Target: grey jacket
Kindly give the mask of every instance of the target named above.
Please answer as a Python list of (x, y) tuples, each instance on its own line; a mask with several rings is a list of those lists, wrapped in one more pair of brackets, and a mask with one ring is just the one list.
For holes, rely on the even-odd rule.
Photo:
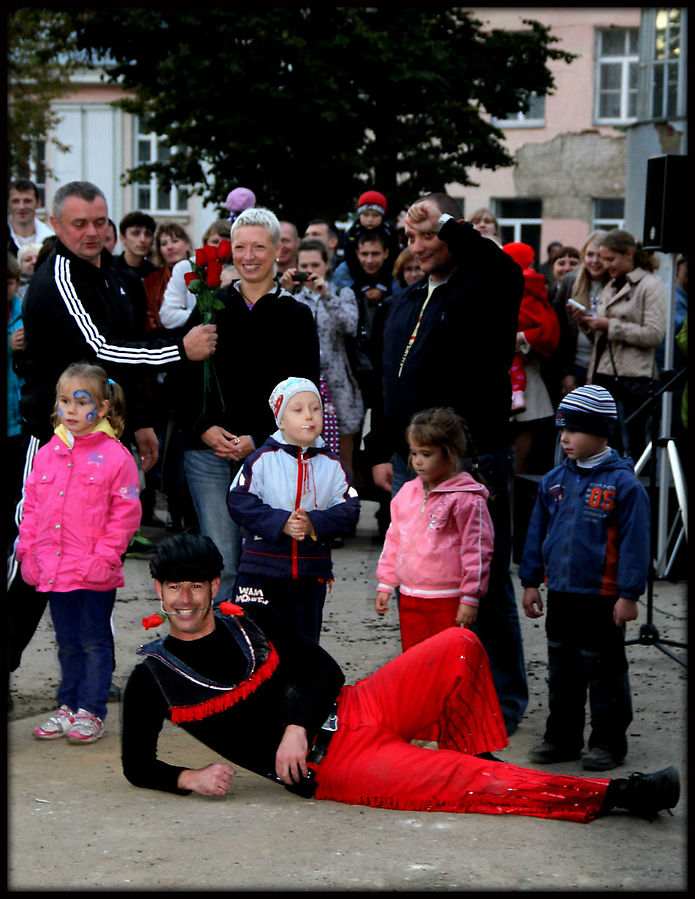
[(654, 358), (655, 349), (661, 342), (665, 334), (667, 307), (667, 296), (665, 287), (658, 277), (641, 268), (637, 268), (627, 274), (625, 284), (617, 291), (612, 280), (603, 290), (597, 304), (596, 315), (609, 318), (608, 342), (596, 365), (597, 349), (602, 343), (597, 334), (588, 372), (625, 377), (639, 377), (656, 378), (658, 374)]

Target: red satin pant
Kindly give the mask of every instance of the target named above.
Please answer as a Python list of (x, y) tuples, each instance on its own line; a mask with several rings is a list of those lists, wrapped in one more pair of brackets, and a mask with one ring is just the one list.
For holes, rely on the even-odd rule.
[[(406, 810), (528, 815), (588, 822), (598, 814), (609, 780), (557, 775), (474, 757), (479, 753), (498, 750), (507, 745), (506, 733), (485, 652), (479, 640), (469, 629), (449, 628), (403, 652), (367, 678), (341, 690), (338, 707), (339, 728), (317, 770), (317, 799)], [(412, 737), (434, 725), (438, 728), (438, 751), (411, 745)]]

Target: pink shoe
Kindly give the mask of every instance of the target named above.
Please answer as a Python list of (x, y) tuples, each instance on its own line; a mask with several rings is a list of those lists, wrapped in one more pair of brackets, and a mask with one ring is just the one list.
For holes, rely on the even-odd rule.
[(75, 743), (90, 743), (95, 742), (106, 734), (105, 725), (101, 719), (81, 707), (75, 715), (73, 725), (67, 730), (66, 735), (68, 742)]
[(511, 415), (516, 415), (526, 410), (524, 392), (519, 390), (520, 391), (513, 391), (512, 394)]
[(36, 738), (44, 740), (51, 740), (63, 737), (74, 723), (74, 714), (66, 705), (62, 705), (59, 709), (41, 725), (34, 728), (32, 732)]

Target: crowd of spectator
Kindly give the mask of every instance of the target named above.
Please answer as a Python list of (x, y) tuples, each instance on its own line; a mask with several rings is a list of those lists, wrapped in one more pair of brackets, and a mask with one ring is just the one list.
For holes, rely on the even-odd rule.
[[(382, 542), (388, 528), (390, 499), (410, 476), (404, 433), (412, 415), (425, 407), (452, 407), (467, 422), (470, 458), (483, 473), (491, 493), (496, 545), (489, 594), (475, 625), (487, 651), (509, 734), (523, 716), (527, 698), (520, 635), (509, 571), (513, 516), (508, 497), (516, 476), (545, 474), (558, 458), (554, 410), (565, 394), (584, 384), (603, 384), (616, 399), (619, 424), (616, 449), (637, 459), (650, 437), (648, 412), (624, 421), (647, 400), (658, 378), (667, 307), (664, 285), (653, 273), (657, 263), (628, 232), (618, 229), (589, 233), (580, 250), (554, 241), (543, 265), (526, 244), (502, 244), (498, 221), (488, 208), (475, 211), (464, 228), (458, 205), (446, 195), (430, 195), (428, 227), (405, 231), (390, 218), (387, 198), (376, 189), (362, 193), (345, 234), (319, 212), (308, 222), (280, 220), (245, 187), (233, 190), (203, 235), (201, 245), (231, 244), (222, 272), (219, 309), (205, 325), (187, 277), (193, 271), (195, 244), (183, 226), (134, 209), (114, 224), (99, 189), (84, 181), (65, 186), (50, 218), (53, 229), (38, 219), (39, 195), (34, 183), (21, 179), (10, 184), (8, 228), (8, 467), (12, 506), (18, 502), (32, 453), (48, 439), (49, 393), (66, 363), (96, 360), (123, 385), (129, 414), (123, 439), (141, 467), (142, 525), (210, 535), (224, 557), (220, 598), (234, 590), (241, 543), (241, 530), (228, 514), (225, 497), (242, 463), (274, 430), (266, 399), (275, 385), (290, 376), (309, 379), (320, 388), (324, 412), (324, 436), (364, 498), (377, 501), (374, 541)], [(10, 670), (16, 666), (46, 604), (34, 599), (12, 625)], [(687, 323), (687, 260), (678, 262), (679, 328)], [(66, 203), (100, 207), (86, 225), (66, 220)], [(153, 545), (138, 531), (130, 551), (150, 552)], [(521, 403), (509, 379), (522, 372), (524, 385)], [(75, 293), (72, 306), (56, 288), (60, 281)], [(158, 493), (166, 497), (167, 521), (156, 512)], [(104, 284), (94, 282), (94, 269), (104, 272)], [(219, 390), (208, 390), (211, 370)], [(50, 343), (63, 337), (60, 353)], [(8, 559), (13, 553), (11, 521)]]

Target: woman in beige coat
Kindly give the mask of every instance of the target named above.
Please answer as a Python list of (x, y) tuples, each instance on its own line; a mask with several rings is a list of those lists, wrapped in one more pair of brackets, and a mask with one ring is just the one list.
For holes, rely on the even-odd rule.
[(658, 374), (654, 353), (664, 336), (668, 301), (665, 286), (653, 273), (656, 265), (651, 255), (645, 252), (632, 235), (622, 229), (615, 229), (602, 236), (600, 253), (610, 280), (599, 297), (595, 315), (587, 315), (576, 310), (576, 321), (593, 340), (593, 349), (588, 371), (588, 382), (602, 385), (612, 393), (618, 406), (620, 428), (614, 442), (624, 455), (631, 455), (636, 461), (646, 445), (645, 429), (648, 411), (625, 425), (625, 420), (645, 402), (651, 394)]

